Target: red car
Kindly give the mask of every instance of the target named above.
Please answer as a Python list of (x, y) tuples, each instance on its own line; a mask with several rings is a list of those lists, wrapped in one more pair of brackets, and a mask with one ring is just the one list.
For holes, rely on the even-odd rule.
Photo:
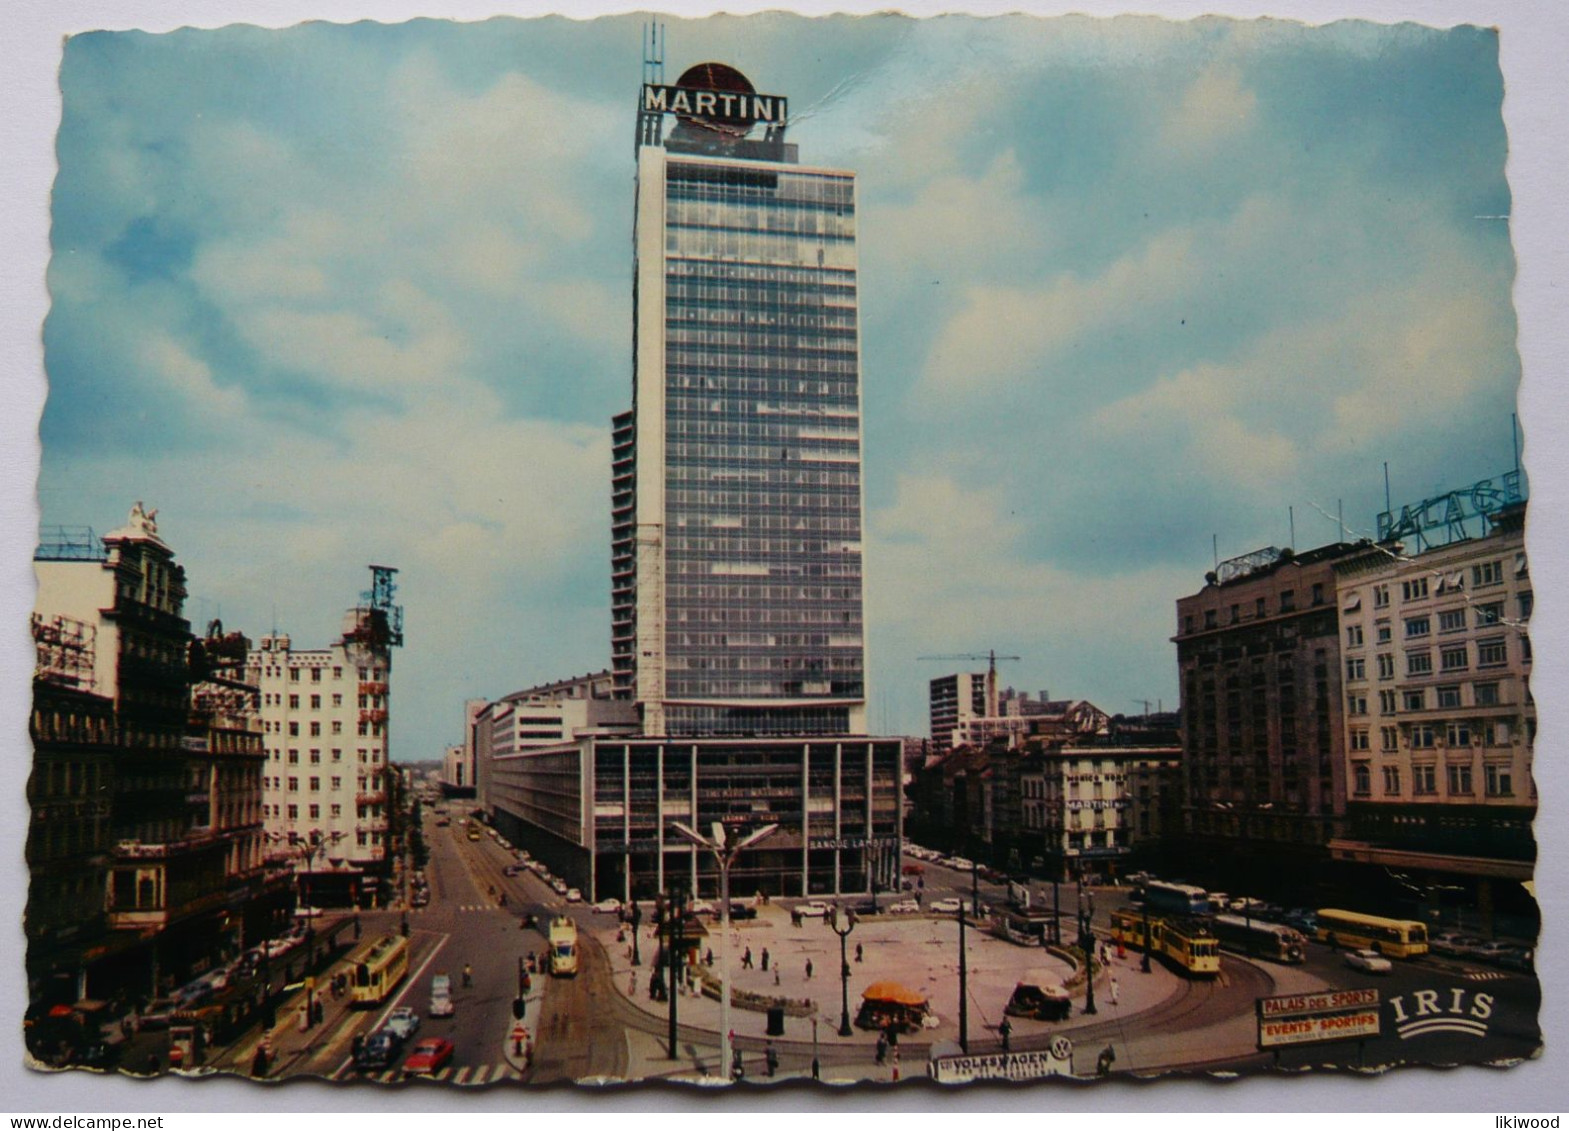
[(405, 1076), (424, 1075), (433, 1075), (450, 1062), (454, 1053), (454, 1045), (449, 1039), (438, 1037), (433, 1037), (420, 1040), (403, 1066)]

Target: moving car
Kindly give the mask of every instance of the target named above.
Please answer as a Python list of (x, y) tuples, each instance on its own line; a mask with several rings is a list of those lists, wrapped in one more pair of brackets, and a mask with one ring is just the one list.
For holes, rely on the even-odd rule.
[(963, 906), (962, 900), (953, 897), (934, 900), (930, 905), (930, 910), (935, 913), (955, 914), (959, 912)]
[(420, 1024), (420, 1017), (412, 1007), (401, 1006), (391, 1011), (381, 1029), (391, 1034), (400, 1042), (408, 1039), (416, 1032)]
[(887, 909), (890, 914), (915, 914), (919, 913), (921, 909), (919, 904), (914, 899), (906, 899), (894, 903)]
[(1039, 1020), (1064, 1020), (1072, 1013), (1072, 999), (1055, 972), (1042, 970), (1030, 972), (1020, 979), (1005, 1008), (1005, 1014)]
[(516, 863), (512, 863), (505, 866), (503, 870), (505, 876), (510, 877), (515, 876), (523, 870), (523, 865)]
[(363, 1043), (354, 1058), (354, 1066), (357, 1071), (378, 1071), (391, 1067), (396, 1058), (402, 1041), (392, 1033), (384, 1029), (372, 1033)]
[(451, 995), (451, 981), (449, 976), (444, 973), (433, 976), (429, 1012), (432, 1017), (448, 1017), (454, 1014), (454, 1006)]
[(1391, 974), (1393, 967), (1391, 961), (1371, 949), (1360, 949), (1347, 953), (1346, 958), (1346, 963), (1349, 967), (1373, 974)]
[(407, 1076), (422, 1075), (433, 1075), (450, 1062), (454, 1052), (453, 1042), (445, 1038), (433, 1037), (420, 1040), (404, 1064), (403, 1071)]
[(795, 913), (805, 918), (826, 918), (830, 916), (833, 910), (832, 906), (822, 901), (812, 900), (798, 906), (794, 909)]

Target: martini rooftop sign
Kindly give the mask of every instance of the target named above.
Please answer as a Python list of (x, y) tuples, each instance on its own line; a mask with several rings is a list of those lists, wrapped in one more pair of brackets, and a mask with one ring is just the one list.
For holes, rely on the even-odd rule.
[(759, 94), (743, 91), (700, 89), (646, 83), (643, 87), (643, 111), (650, 113), (671, 113), (696, 119), (735, 122), (785, 124), (787, 116), (787, 97)]

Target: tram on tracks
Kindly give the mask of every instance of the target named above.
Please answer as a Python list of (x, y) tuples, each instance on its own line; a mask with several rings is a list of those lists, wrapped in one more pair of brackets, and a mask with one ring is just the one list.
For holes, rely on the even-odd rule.
[(1136, 910), (1120, 909), (1112, 913), (1112, 939), (1125, 947), (1142, 951), (1145, 946), (1145, 928), (1148, 923), (1150, 952), (1159, 955), (1186, 977), (1206, 979), (1217, 976), (1220, 969), (1219, 941), (1205, 922), (1187, 917), (1167, 915), (1146, 915)]

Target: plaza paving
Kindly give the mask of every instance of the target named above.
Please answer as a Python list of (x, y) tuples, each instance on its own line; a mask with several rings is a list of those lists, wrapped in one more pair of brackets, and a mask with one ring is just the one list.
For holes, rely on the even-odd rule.
[[(877, 1033), (853, 1027), (853, 1036), (841, 1039), (840, 941), (826, 923), (808, 918), (795, 927), (785, 906), (762, 906), (756, 920), (731, 923), (732, 990), (813, 1003), (808, 1016), (786, 1016), (784, 1039), (799, 1041), (812, 1039), (811, 1017), (819, 1018), (818, 1039), (824, 1043), (875, 1043)], [(881, 915), (861, 919), (848, 938), (850, 1016), (853, 1024), (865, 989), (878, 981), (893, 981), (928, 998), (937, 1023), (909, 1039), (922, 1042), (957, 1039), (959, 1014), (958, 923), (951, 917)], [(1067, 983), (1074, 972), (1068, 961), (1039, 946), (1018, 946), (973, 925), (966, 930), (970, 1041), (992, 1043), (1016, 984), (1031, 971), (1048, 970)], [(1074, 986), (1074, 1015), (1060, 1023), (1011, 1018), (1014, 1041), (1039, 1033), (1071, 1032), (1077, 1025), (1104, 1022), (1152, 1008), (1180, 989), (1179, 978), (1158, 962), (1144, 975), (1136, 953), (1116, 959), (1114, 947), (1112, 961), (1096, 980), (1097, 1015), (1080, 1018), (1083, 984)], [(594, 929), (610, 958), (617, 990), (647, 1012), (664, 1017), (668, 1005), (650, 999), (648, 989), (657, 942), (649, 922), (641, 924), (641, 967), (631, 967), (631, 940), (608, 917)], [(718, 1031), (721, 1005), (709, 997), (682, 996), (678, 1004), (680, 1023)], [(733, 1007), (730, 1026), (739, 1036), (765, 1037), (766, 1013)], [(714, 950), (713, 975), (719, 972), (718, 920), (704, 921), (711, 933), (702, 948)], [(743, 955), (750, 948), (753, 966), (743, 969)], [(769, 969), (761, 968), (764, 949), (768, 951)], [(1116, 1003), (1112, 1000), (1112, 980), (1116, 981)]]

